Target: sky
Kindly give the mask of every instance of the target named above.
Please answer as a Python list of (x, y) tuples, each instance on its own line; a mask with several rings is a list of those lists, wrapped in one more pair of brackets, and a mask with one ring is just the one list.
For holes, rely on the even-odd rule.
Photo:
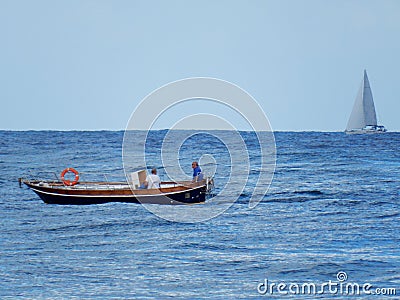
[[(0, 129), (9, 130), (124, 130), (132, 113), (140, 102), (154, 90), (171, 82), (190, 77), (211, 77), (231, 82), (249, 93), (259, 104), (268, 118), (273, 131), (344, 131), (363, 75), (363, 70), (367, 69), (379, 121), (391, 131), (400, 131), (400, 93), (399, 87), (400, 53), (400, 0), (354, 0), (318, 1), (314, 0), (240, 1), (200, 1), (68, 0), (0, 0)], [(223, 115), (223, 107), (215, 108), (187, 103), (181, 107), (176, 107), (159, 120), (158, 126), (168, 128), (170, 119), (192, 114), (195, 110), (206, 113), (208, 108)]]

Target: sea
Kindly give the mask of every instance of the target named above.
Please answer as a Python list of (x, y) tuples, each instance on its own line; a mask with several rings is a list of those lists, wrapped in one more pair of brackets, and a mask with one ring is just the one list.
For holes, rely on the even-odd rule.
[[(82, 180), (126, 180), (124, 169), (126, 162), (123, 157), (124, 131), (0, 131), (0, 299), (275, 299), (298, 297), (302, 299), (343, 299), (349, 296), (354, 299), (400, 299), (400, 132), (371, 135), (347, 135), (341, 132), (274, 132), (276, 152), (268, 152), (269, 162), (275, 161), (270, 178), (264, 178), (260, 147), (252, 132), (239, 132), (247, 149), (243, 154), (243, 160), (236, 161), (234, 168), (248, 170), (246, 177), (232, 172), (231, 146), (238, 143), (238, 135), (228, 131), (222, 133), (223, 139), (204, 133), (187, 136), (185, 132), (176, 131), (177, 140), (184, 139), (177, 151), (159, 150), (167, 131), (152, 131), (146, 142), (148, 157), (145, 166), (140, 160), (130, 160), (130, 168), (156, 167), (162, 180), (167, 180), (169, 175), (160, 155), (169, 156), (179, 162), (183, 176), (191, 177), (191, 162), (198, 159), (205, 175), (209, 169), (214, 179), (215, 188), (204, 204), (194, 205), (193, 214), (179, 207), (174, 207), (174, 214), (185, 216), (184, 220), (175, 221), (156, 214), (140, 204), (112, 203), (97, 205), (47, 205), (32, 191), (18, 183), (19, 178), (57, 179), (64, 168), (72, 167), (80, 172)], [(195, 211), (219, 211), (208, 218), (197, 220)], [(248, 205), (254, 196), (257, 200), (256, 206)]]

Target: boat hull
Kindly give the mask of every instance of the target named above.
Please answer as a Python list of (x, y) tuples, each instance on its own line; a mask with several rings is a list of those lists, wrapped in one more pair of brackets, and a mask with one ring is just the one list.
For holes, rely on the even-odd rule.
[(32, 189), (46, 204), (73, 205), (81, 205), (102, 204), (110, 202), (139, 203), (146, 204), (178, 205), (193, 204), (205, 202), (207, 189), (205, 184), (199, 183), (189, 184), (186, 186), (181, 185), (171, 188), (147, 190), (131, 190), (127, 188), (114, 189), (110, 188), (101, 190), (97, 189), (84, 189), (80, 186), (74, 187), (65, 187), (59, 184), (51, 184), (44, 182), (35, 182), (26, 180), (22, 182)]
[(357, 134), (355, 135), (359, 134), (357, 135), (364, 134), (382, 134), (388, 132), (385, 130), (386, 131), (378, 130), (348, 130), (344, 132), (347, 134), (351, 134), (349, 135)]

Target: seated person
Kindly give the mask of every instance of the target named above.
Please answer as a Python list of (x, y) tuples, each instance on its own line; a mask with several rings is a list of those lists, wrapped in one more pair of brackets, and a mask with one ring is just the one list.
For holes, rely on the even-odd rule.
[(193, 161), (195, 162), (192, 162), (193, 173), (193, 177), (192, 182), (195, 182), (203, 180), (203, 176), (201, 168), (199, 166), (197, 161)]
[(144, 181), (144, 186), (148, 188), (146, 189), (159, 189), (160, 187), (161, 180), (159, 176), (157, 175), (157, 171), (154, 167), (151, 171), (151, 174), (148, 175), (145, 182)]

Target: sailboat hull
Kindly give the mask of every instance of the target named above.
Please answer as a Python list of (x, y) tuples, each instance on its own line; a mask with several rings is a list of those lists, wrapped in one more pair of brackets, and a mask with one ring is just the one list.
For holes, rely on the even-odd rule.
[(388, 132), (386, 131), (369, 130), (351, 130), (349, 131), (345, 131), (346, 134), (380, 134)]
[(376, 126), (370, 125), (372, 126), (367, 126), (361, 129), (357, 129), (347, 130), (344, 132), (347, 134), (378, 134), (387, 132), (386, 128), (383, 126), (382, 125)]

